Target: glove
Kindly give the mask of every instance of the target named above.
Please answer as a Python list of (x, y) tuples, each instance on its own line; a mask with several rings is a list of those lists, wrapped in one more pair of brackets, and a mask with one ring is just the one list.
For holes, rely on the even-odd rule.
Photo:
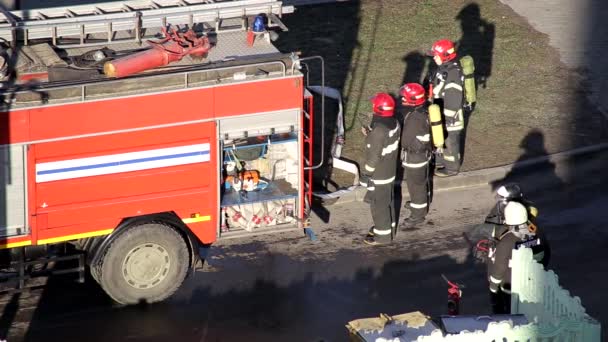
[(365, 127), (361, 127), (361, 131), (364, 136), (367, 136), (372, 129), (370, 128), (372, 127), (367, 126)]

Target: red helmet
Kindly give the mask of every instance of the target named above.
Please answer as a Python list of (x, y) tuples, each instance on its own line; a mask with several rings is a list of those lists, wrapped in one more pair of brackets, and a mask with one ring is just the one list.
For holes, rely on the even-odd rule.
[(402, 99), (404, 105), (415, 106), (422, 105), (425, 101), (425, 90), (423, 86), (417, 83), (407, 83), (401, 87), (399, 92)]
[(373, 103), (372, 104), (374, 114), (383, 117), (389, 117), (393, 116), (394, 112), (395, 104), (393, 97), (386, 93), (378, 93), (369, 100)]
[(435, 42), (432, 46), (431, 50), (427, 54), (430, 56), (438, 56), (442, 62), (446, 62), (451, 60), (455, 58), (456, 56), (455, 46), (453, 42), (444, 38), (443, 40), (439, 40)]

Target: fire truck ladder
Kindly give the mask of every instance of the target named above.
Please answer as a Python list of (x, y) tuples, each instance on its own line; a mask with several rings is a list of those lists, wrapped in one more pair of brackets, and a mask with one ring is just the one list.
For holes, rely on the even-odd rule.
[[(315, 130), (313, 94), (306, 89), (304, 98), (303, 127), (304, 144), (303, 149), (304, 172), (303, 179), (305, 193), (304, 197), (306, 203), (302, 203), (302, 210), (304, 210), (306, 219), (303, 225), (304, 231), (311, 241), (316, 242), (317, 238), (312, 228), (311, 229), (309, 219), (312, 203), (313, 171), (320, 168), (324, 164), (325, 124), (325, 95), (323, 90), (320, 99), (321, 119), (320, 132), (321, 142), (320, 157), (318, 163), (314, 165), (314, 132)], [(305, 71), (306, 79), (306, 85), (310, 85), (310, 80), (309, 78), (311, 70), (309, 63), (316, 60), (320, 65), (321, 90), (325, 88), (325, 66), (324, 59), (319, 56), (308, 57), (300, 58), (301, 65)]]
[(52, 39), (52, 45), (61, 47), (105, 45), (131, 41), (139, 43), (146, 34), (146, 29), (166, 27), (168, 24), (193, 26), (197, 24), (205, 24), (209, 27), (215, 27), (215, 31), (235, 29), (222, 27), (222, 23), (231, 19), (241, 19), (239, 30), (247, 29), (247, 17), (263, 14), (267, 17), (267, 27), (277, 27), (287, 30), (280, 20), (281, 15), (294, 12), (294, 6), (283, 6), (282, 1), (272, 0), (128, 0), (86, 5), (17, 11), (0, 10), (0, 38), (12, 42), (14, 47), (19, 41), (26, 45), (36, 39)]

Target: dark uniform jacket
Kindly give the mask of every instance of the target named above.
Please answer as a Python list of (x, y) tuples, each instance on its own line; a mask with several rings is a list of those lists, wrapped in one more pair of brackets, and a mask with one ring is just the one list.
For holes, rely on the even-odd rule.
[(431, 139), (431, 132), (428, 112), (425, 106), (418, 106), (412, 111), (405, 114), (401, 140), (401, 147), (405, 153), (405, 159), (401, 161), (405, 167), (419, 167), (424, 166), (424, 163), (428, 161), (431, 155), (432, 148)]
[(464, 129), (463, 107), (464, 103), (464, 75), (457, 58), (453, 60), (445, 63), (438, 66), (431, 79), (433, 87), (433, 98), (442, 100), (442, 106), (446, 127), (448, 131), (460, 130)]
[(394, 181), (396, 172), (400, 132), (400, 127), (398, 121), (393, 117), (386, 117), (374, 116), (370, 125), (371, 130), (367, 135), (365, 141), (366, 146), (365, 151), (365, 161), (361, 173), (361, 183), (369, 188), (375, 185), (388, 184)]
[(488, 278), (490, 286), (490, 290), (495, 293), (500, 289), (504, 292), (510, 292), (511, 276), (511, 270), (509, 266), (509, 262), (511, 258), (513, 249), (524, 248), (532, 248), (534, 259), (546, 266), (548, 262), (547, 244), (543, 236), (538, 232), (524, 236), (516, 233), (507, 226), (503, 225), (496, 225), (492, 235), (494, 239), (488, 255)]

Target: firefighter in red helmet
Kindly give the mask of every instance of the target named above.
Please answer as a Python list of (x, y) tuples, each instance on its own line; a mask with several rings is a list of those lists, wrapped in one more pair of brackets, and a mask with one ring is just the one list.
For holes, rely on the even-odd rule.
[(394, 204), (394, 184), (396, 172), (400, 131), (400, 124), (394, 116), (395, 100), (387, 93), (377, 93), (371, 100), (373, 111), (373, 116), (370, 126), (362, 131), (366, 135), (365, 144), (365, 161), (361, 169), (360, 184), (367, 188), (372, 218), (374, 225), (363, 241), (367, 244), (374, 245), (391, 243), (396, 226), (396, 218)]
[(451, 40), (437, 40), (427, 55), (432, 56), (437, 66), (436, 70), (430, 74), (429, 80), (430, 82), (429, 97), (435, 103), (439, 104), (442, 109), (443, 117), (447, 133), (445, 141), (445, 147), (442, 152), (436, 159), (436, 168), (435, 175), (441, 177), (446, 177), (458, 174), (461, 164), (461, 143), (462, 133), (465, 127), (464, 118), (464, 75), (458, 60), (454, 44)]
[(423, 223), (429, 208), (429, 164), (432, 154), (431, 131), (424, 87), (417, 83), (408, 83), (400, 88), (400, 95), (403, 106), (407, 109), (405, 113), (401, 141), (401, 158), (402, 164), (405, 169), (406, 181), (411, 200), (405, 204), (410, 213), (409, 217), (405, 219), (404, 224), (406, 228), (411, 228), (418, 224)]

